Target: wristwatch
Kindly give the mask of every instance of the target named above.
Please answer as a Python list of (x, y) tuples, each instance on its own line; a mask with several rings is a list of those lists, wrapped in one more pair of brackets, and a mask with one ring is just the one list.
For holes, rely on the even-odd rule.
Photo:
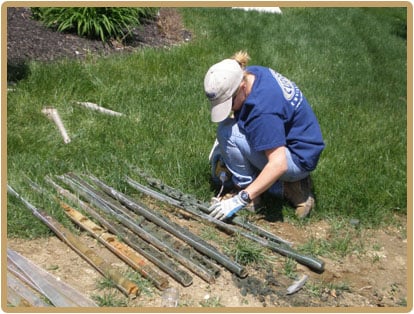
[(247, 203), (251, 202), (250, 196), (249, 195), (247, 191), (243, 190), (239, 192), (239, 195), (242, 200)]

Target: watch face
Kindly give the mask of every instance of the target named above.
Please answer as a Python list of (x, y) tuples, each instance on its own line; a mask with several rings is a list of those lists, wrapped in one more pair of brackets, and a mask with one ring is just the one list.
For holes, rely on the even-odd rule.
[(250, 200), (248, 193), (245, 191), (241, 191), (241, 195), (240, 195), (243, 201), (247, 202), (251, 201)]

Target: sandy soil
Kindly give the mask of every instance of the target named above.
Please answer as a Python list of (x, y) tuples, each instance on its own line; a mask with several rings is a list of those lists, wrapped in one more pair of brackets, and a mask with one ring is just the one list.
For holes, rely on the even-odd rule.
[[(209, 284), (197, 276), (193, 276), (193, 285), (184, 287), (169, 277), (170, 286), (178, 288), (179, 294), (179, 307), (188, 307), (192, 308), (211, 307), (259, 308), (270, 307), (361, 307), (365, 308), (390, 307), (405, 307), (408, 300), (407, 241), (404, 230), (393, 228), (383, 230), (367, 230), (363, 232), (364, 249), (360, 252), (355, 252), (343, 258), (333, 258), (321, 257), (325, 262), (325, 272), (318, 274), (295, 262), (294, 270), (298, 279), (305, 273), (309, 278), (304, 288), (295, 294), (286, 295), (286, 288), (294, 282), (283, 271), (286, 258), (273, 252), (270, 267), (249, 267), (249, 275), (242, 280), (222, 267), (221, 274), (213, 284)], [(154, 307), (158, 308), (162, 306), (162, 292), (151, 286), (135, 299), (128, 299), (115, 289), (108, 291), (97, 286), (104, 279), (99, 273), (65, 244), (56, 237), (43, 239), (28, 240), (16, 239), (8, 239), (8, 246), (91, 298), (98, 296), (111, 295), (128, 307)], [(274, 234), (298, 244), (302, 242), (308, 237), (328, 239), (330, 227), (326, 222), (322, 221), (305, 227), (296, 227), (291, 224), (282, 222), (270, 223), (271, 230)], [(128, 266), (96, 240), (82, 232), (81, 237), (90, 248), (96, 251), (116, 268), (125, 273), (132, 271)], [(191, 224), (193, 230), (202, 229), (198, 222), (183, 220), (182, 225)]]

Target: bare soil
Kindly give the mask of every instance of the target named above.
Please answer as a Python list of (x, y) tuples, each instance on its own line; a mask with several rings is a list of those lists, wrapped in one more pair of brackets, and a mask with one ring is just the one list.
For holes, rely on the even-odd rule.
[[(194, 275), (192, 286), (184, 287), (169, 277), (170, 285), (179, 289), (179, 307), (250, 307), (254, 308), (275, 307), (332, 307), (332, 311), (339, 307), (351, 307), (364, 308), (372, 310), (381, 307), (404, 307), (410, 298), (407, 294), (408, 290), (407, 253), (407, 241), (404, 230), (391, 227), (385, 230), (364, 230), (362, 234), (364, 250), (349, 254), (344, 257), (322, 258), (325, 262), (325, 272), (318, 274), (299, 264), (293, 268), (298, 279), (305, 274), (309, 276), (308, 281), (304, 288), (292, 295), (286, 295), (286, 289), (295, 281), (284, 273), (286, 258), (272, 252), (271, 262), (263, 267), (258, 266), (248, 267), (249, 275), (242, 279), (223, 268), (215, 283), (210, 284)], [(99, 273), (58, 238), (53, 236), (48, 238), (30, 240), (16, 239), (8, 239), (8, 247), (16, 251), (91, 298), (98, 296), (111, 295), (114, 300), (119, 300), (129, 307), (148, 307), (155, 308), (162, 307), (162, 291), (150, 287), (135, 299), (128, 299), (116, 290), (102, 290), (98, 285), (103, 279)], [(330, 227), (327, 222), (322, 221), (301, 227), (282, 222), (257, 221), (256, 223), (268, 228), (271, 232), (298, 245), (311, 237), (318, 239), (330, 239)], [(91, 248), (96, 251), (117, 269), (127, 274), (129, 267), (99, 242), (81, 231), (82, 240)], [(194, 231), (202, 228), (198, 222), (178, 219), (177, 222), (190, 227)]]
[[(286, 288), (293, 283), (284, 270), (287, 259), (275, 253), (270, 254), (271, 261), (265, 266), (258, 265), (249, 267), (249, 275), (243, 279), (239, 278), (223, 268), (220, 275), (214, 284), (209, 284), (194, 275), (192, 286), (184, 287), (170, 278), (170, 284), (179, 290), (179, 306), (183, 308), (218, 307), (254, 308), (275, 307), (279, 308), (328, 307), (334, 311), (341, 307), (357, 307), (372, 311), (376, 308), (389, 307), (401, 309), (411, 305), (411, 280), (408, 276), (413, 273), (408, 268), (406, 220), (401, 217), (401, 227), (390, 227), (378, 230), (364, 230), (355, 233), (355, 242), (363, 242), (363, 248), (344, 256), (321, 257), (325, 262), (325, 272), (318, 274), (299, 264), (295, 265), (294, 271), (298, 278), (305, 274), (310, 277), (304, 288), (292, 295), (286, 295)], [(128, 53), (144, 46), (158, 47), (162, 49), (191, 40), (191, 33), (183, 28), (180, 17), (176, 10), (165, 8), (161, 9), (159, 18), (155, 21), (150, 21), (134, 31), (134, 37), (128, 43), (105, 45), (98, 41), (82, 38), (72, 34), (63, 34), (47, 29), (32, 19), (29, 8), (8, 8), (7, 21), (8, 25), (7, 44), (8, 77), (18, 79), (24, 77), (24, 63), (33, 60), (49, 62), (63, 58), (81, 58), (90, 53), (101, 55), (116, 53)], [(7, 239), (7, 246), (16, 251), (91, 298), (110, 294), (113, 299), (121, 300), (122, 304), (129, 307), (161, 307), (162, 292), (150, 286), (134, 299), (128, 299), (115, 289), (100, 289), (97, 284), (102, 281), (102, 276), (84, 260), (55, 236), (32, 240), (20, 239)], [(333, 238), (331, 226), (325, 221), (304, 224), (299, 226), (286, 222), (258, 218), (257, 223), (277, 235), (292, 242), (297, 246), (306, 242), (311, 238), (329, 240)], [(97, 252), (115, 267), (125, 272), (130, 270), (128, 266), (96, 240), (81, 231), (80, 235), (85, 243)], [(203, 226), (196, 221), (174, 218), (179, 223), (187, 226), (194, 232), (201, 230)]]

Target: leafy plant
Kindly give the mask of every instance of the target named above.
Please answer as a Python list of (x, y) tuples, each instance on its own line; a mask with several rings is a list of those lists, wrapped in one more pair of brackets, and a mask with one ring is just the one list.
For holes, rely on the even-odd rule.
[(296, 278), (296, 269), (297, 265), (296, 261), (291, 258), (287, 258), (284, 264), (283, 273), (288, 277), (294, 279)]
[(207, 225), (208, 226), (203, 226), (201, 230), (201, 236), (203, 239), (212, 241), (221, 245), (223, 244), (223, 237), (220, 236), (219, 232), (217, 232), (217, 229)]
[(336, 295), (341, 293), (345, 291), (351, 291), (349, 286), (350, 285), (345, 282), (334, 283), (318, 282), (306, 282), (305, 286), (307, 290), (311, 295), (316, 297), (320, 297), (325, 293), (334, 294)]
[(100, 307), (125, 307), (127, 306), (127, 302), (116, 297), (114, 293), (105, 293), (102, 295), (93, 295), (92, 298)]
[(113, 280), (109, 278), (105, 277), (103, 277), (97, 284), (98, 288), (101, 290), (109, 288), (115, 288), (116, 285), (115, 284)]
[(263, 248), (257, 244), (247, 239), (240, 236), (230, 239), (229, 244), (225, 249), (228, 253), (230, 255), (234, 257), (235, 261), (243, 265), (247, 265), (250, 264), (263, 262), (266, 258)]
[(141, 292), (141, 294), (150, 295), (150, 297), (153, 293), (153, 289), (154, 287), (150, 281), (143, 277), (142, 276), (139, 272), (131, 270), (127, 272), (126, 277), (137, 284), (138, 285)]
[(299, 246), (298, 250), (305, 254), (310, 254), (318, 256), (327, 256), (341, 258), (352, 252), (361, 253), (365, 251), (363, 240), (362, 242), (361, 230), (353, 227), (347, 220), (340, 218), (336, 218), (334, 219), (330, 219), (330, 229), (327, 238), (322, 238), (318, 239), (312, 236), (308, 240), (307, 242)]
[(31, 8), (34, 18), (39, 20), (48, 27), (54, 28), (61, 32), (67, 31), (70, 32), (75, 32), (80, 36), (84, 36), (94, 38), (100, 38), (104, 43), (112, 38), (119, 39), (123, 39), (129, 35), (133, 27), (140, 25), (140, 18), (147, 17), (154, 17), (156, 13), (156, 8), (118, 7), (36, 7)]
[(115, 284), (110, 278), (104, 277), (96, 283), (99, 290), (103, 292), (98, 295), (92, 295), (92, 299), (100, 306), (102, 307), (106, 306), (111, 307), (125, 307), (127, 306), (127, 302), (118, 298), (117, 297), (115, 291)]

